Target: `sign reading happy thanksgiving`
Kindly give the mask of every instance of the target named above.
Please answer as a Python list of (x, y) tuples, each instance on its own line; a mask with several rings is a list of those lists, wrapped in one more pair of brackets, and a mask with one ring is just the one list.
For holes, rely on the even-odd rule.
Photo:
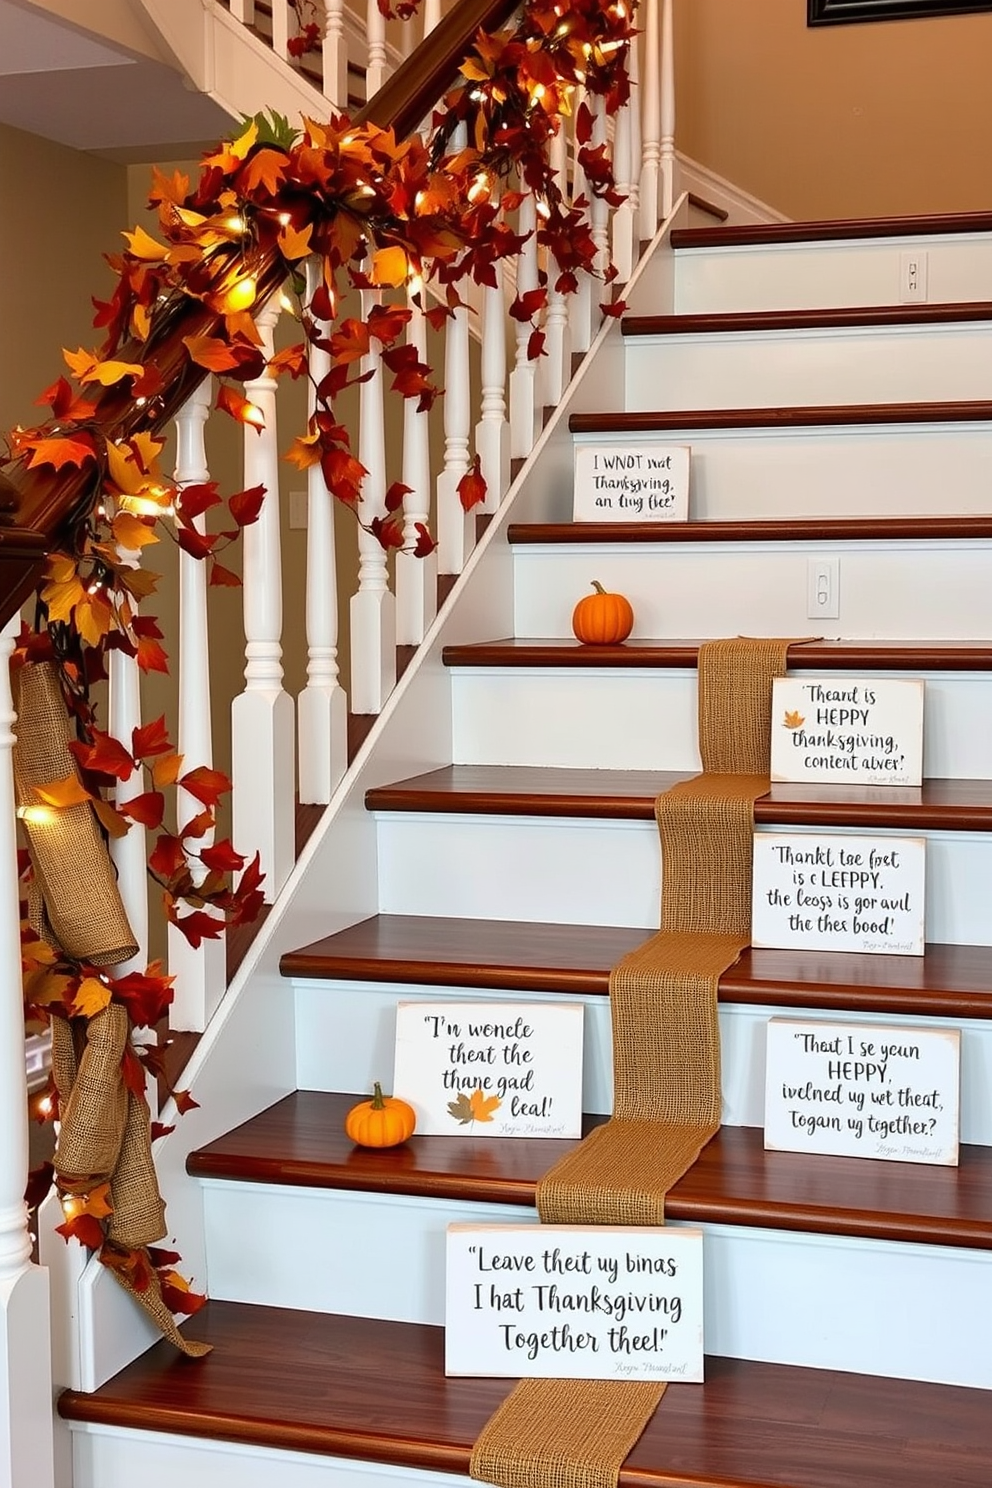
[(401, 1002), (397, 1005), (394, 1092), (414, 1107), (419, 1134), (491, 1137), (574, 1137), (581, 1136), (583, 1009), (578, 1003), (446, 1002)]
[(923, 705), (924, 683), (918, 680), (839, 677), (791, 677), (774, 678), (771, 749), (771, 777), (773, 781), (858, 785), (920, 786), (922, 776)]

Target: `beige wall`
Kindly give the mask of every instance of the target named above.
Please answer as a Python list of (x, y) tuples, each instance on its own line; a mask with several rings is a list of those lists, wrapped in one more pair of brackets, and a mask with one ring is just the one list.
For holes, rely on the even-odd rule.
[(677, 144), (686, 154), (793, 218), (912, 214), (992, 208), (992, 83), (992, 14), (806, 28), (806, 0), (675, 0), (677, 67)]

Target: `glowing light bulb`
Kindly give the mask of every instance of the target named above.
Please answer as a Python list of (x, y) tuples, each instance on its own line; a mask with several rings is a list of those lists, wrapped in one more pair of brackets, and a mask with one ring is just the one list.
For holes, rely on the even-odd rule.
[(40, 805), (34, 806), (22, 806), (16, 809), (16, 817), (31, 825), (37, 826), (52, 822), (55, 818), (55, 812), (53, 808)]
[(236, 214), (221, 220), (221, 227), (230, 233), (241, 235), (246, 231), (246, 222), (242, 216)]
[(257, 294), (257, 280), (250, 275), (238, 280), (225, 291), (222, 298), (222, 308), (224, 313), (231, 314), (247, 311), (254, 304)]
[(292, 220), (290, 212), (283, 211), (278, 216), (278, 221), (281, 226), (285, 227), (289, 226)]

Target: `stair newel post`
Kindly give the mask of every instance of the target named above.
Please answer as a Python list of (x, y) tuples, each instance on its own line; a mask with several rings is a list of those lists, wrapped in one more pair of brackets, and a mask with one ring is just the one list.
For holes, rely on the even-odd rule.
[(660, 126), (661, 221), (667, 219), (673, 209), (676, 191), (675, 123), (676, 115), (673, 0), (662, 0)]
[(288, 41), (295, 27), (296, 17), (289, 0), (272, 0), (272, 43), (274, 53), (285, 61), (289, 61)]
[(336, 110), (342, 111), (348, 108), (347, 65), (347, 41), (344, 25), (344, 0), (326, 0), (325, 11), (325, 28), (322, 40), (322, 64), (323, 94)]
[(52, 1488), (54, 1473), (53, 1399), (50, 1336), (49, 1278), (47, 1270), (33, 1264), (25, 1193), (28, 1171), (28, 1120), (24, 1054), (24, 1022), (21, 986), (20, 926), (12, 756), (14, 715), (9, 680), (9, 664), (20, 619), (16, 615), (0, 634), (0, 867), (3, 885), (0, 900), (0, 1095), (5, 1113), (0, 1121), (0, 1488)]
[[(555, 287), (561, 270), (551, 254), (548, 265), (549, 274), (548, 301), (545, 322), (545, 356), (540, 359), (538, 374), (541, 402), (548, 406), (556, 406), (570, 380), (570, 353), (569, 314), (566, 296)], [(568, 142), (565, 119), (561, 117), (550, 145), (550, 161), (554, 174), (554, 179), (565, 200), (568, 194), (567, 172)]]
[[(390, 591), (385, 551), (374, 535), (360, 528), (358, 536), (359, 558), (358, 590), (350, 601), (352, 710), (357, 714), (378, 714), (396, 683), (396, 621), (394, 597)], [(379, 344), (373, 337), (369, 353), (361, 361), (361, 374), (372, 374), (360, 387), (359, 458), (367, 473), (363, 479), (359, 515), (366, 527), (374, 518), (384, 518), (386, 482), (382, 367)], [(377, 296), (376, 291), (362, 290), (362, 318), (368, 317)]]
[[(250, 856), (259, 852), (266, 902), (274, 901), (295, 863), (294, 817), (295, 751), (293, 702), (283, 688), (281, 550), (278, 447), (276, 424), (276, 382), (266, 368), (261, 377), (246, 384), (245, 395), (263, 413), (264, 427), (244, 426), (244, 477), (246, 488), (263, 485), (266, 492), (259, 520), (245, 528), (243, 536), (243, 598), (246, 645), (245, 688), (232, 704), (233, 839), (237, 850)], [(278, 296), (273, 296), (255, 317), (265, 356), (272, 357), (274, 328), (279, 312)]]
[[(320, 463), (308, 468), (307, 564), (306, 583), (307, 683), (297, 702), (300, 801), (325, 805), (347, 769), (347, 699), (339, 680), (338, 651), (338, 595), (335, 547), (334, 500), (326, 484)], [(315, 412), (317, 387), (330, 369), (330, 353), (312, 344), (309, 349), (310, 365), (309, 414)], [(320, 262), (311, 256), (307, 263), (307, 291), (309, 302), (321, 282)], [(328, 327), (321, 325), (320, 333), (327, 336)]]
[[(478, 511), (495, 513), (510, 483), (510, 435), (506, 401), (506, 315), (502, 259), (493, 264), (496, 283), (482, 288), (481, 417), (475, 428), (475, 446), (480, 458), (480, 468), (487, 485), (486, 499)], [(498, 195), (498, 187), (493, 187), (494, 194)]]
[(659, 223), (659, 176), (661, 149), (661, 58), (660, 54), (661, 34), (658, 0), (645, 0), (639, 15), (643, 26), (643, 62), (641, 111), (642, 153), (639, 183), (640, 239), (651, 241)]
[[(177, 748), (183, 758), (183, 771), (213, 766), (207, 573), (204, 562), (181, 550), (179, 557), (178, 731)], [(204, 939), (196, 950), (172, 924), (168, 928), (169, 969), (176, 979), (169, 1024), (175, 1029), (203, 1031), (223, 997), (226, 986), (226, 958), (225, 935)], [(174, 475), (179, 486), (210, 481), (205, 445), (205, 426), (210, 410), (213, 379), (208, 377), (193, 393), (176, 417), (177, 459)], [(201, 803), (181, 789), (177, 791), (177, 825), (182, 828), (202, 810)], [(195, 859), (190, 866), (194, 882), (201, 882), (207, 870)], [(198, 531), (206, 531), (205, 515), (193, 519)], [(193, 846), (208, 846), (214, 837), (211, 832)]]
[[(418, 540), (417, 523), (429, 524), (431, 485), (429, 441), (430, 412), (418, 409), (416, 398), (406, 398), (404, 404), (402, 483), (410, 488), (403, 502), (405, 551), (398, 551), (396, 557), (397, 642), (401, 645), (416, 645), (421, 642), (436, 613), (437, 599), (437, 549), (421, 559), (412, 552)], [(420, 362), (427, 361), (427, 323), (422, 303), (424, 289), (420, 277), (412, 277), (408, 285), (408, 303), (412, 315), (407, 330), (407, 343), (415, 348)]]
[(368, 0), (366, 18), (367, 53), (366, 66), (366, 100), (373, 98), (386, 81), (388, 74), (388, 64), (387, 60), (385, 18), (380, 11), (377, 0)]
[[(623, 285), (629, 280), (636, 260), (636, 242), (638, 227), (636, 203), (633, 198), (634, 184), (633, 124), (637, 113), (632, 98), (625, 103), (616, 116), (613, 141), (613, 167), (616, 189), (625, 199), (614, 212), (612, 222), (612, 261), (617, 271), (616, 284)], [(628, 54), (632, 60), (637, 48), (632, 44)]]
[[(533, 446), (538, 428), (535, 361), (528, 357), (528, 345), (532, 328), (527, 321), (515, 321), (515, 363), (509, 377), (510, 437), (510, 453), (513, 458), (527, 458)], [(538, 258), (536, 236), (536, 200), (521, 178), (520, 189), (524, 193), (518, 216), (518, 232), (525, 240), (517, 260), (517, 295), (521, 296), (538, 288)]]

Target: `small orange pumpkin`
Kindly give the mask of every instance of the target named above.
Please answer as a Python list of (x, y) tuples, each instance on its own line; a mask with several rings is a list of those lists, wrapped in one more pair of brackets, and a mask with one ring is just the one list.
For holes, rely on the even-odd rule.
[(631, 633), (634, 622), (633, 610), (628, 600), (623, 595), (607, 592), (598, 581), (593, 581), (594, 593), (581, 599), (575, 607), (572, 618), (573, 633), (582, 644), (607, 645), (622, 643)]
[(415, 1130), (415, 1112), (407, 1102), (395, 1097), (383, 1096), (380, 1083), (375, 1082), (372, 1099), (361, 1102), (349, 1110), (345, 1119), (345, 1133), (352, 1141), (361, 1146), (379, 1148), (395, 1146), (405, 1141)]

